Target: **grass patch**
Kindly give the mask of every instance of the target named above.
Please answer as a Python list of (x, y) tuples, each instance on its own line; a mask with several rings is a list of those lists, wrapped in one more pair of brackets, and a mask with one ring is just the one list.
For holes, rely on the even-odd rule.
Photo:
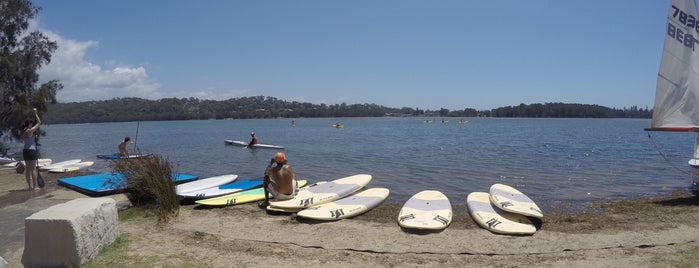
[(137, 207), (142, 207), (154, 214), (157, 218), (159, 223), (164, 223), (177, 216), (179, 212), (180, 201), (175, 191), (176, 184), (173, 179), (173, 172), (168, 160), (158, 155), (154, 155), (150, 157), (131, 159), (123, 159), (112, 161), (112, 167), (114, 171), (123, 174), (129, 186), (128, 196), (132, 204)]

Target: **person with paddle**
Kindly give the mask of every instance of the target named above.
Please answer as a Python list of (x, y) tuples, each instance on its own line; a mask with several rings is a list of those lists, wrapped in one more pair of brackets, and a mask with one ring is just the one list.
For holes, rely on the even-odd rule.
[(258, 140), (254, 132), (251, 132), (251, 140), (248, 144), (248, 147), (251, 147), (257, 144), (258, 144)]
[(119, 153), (117, 154), (121, 157), (128, 158), (130, 155), (128, 151), (127, 146), (131, 141), (130, 137), (125, 137), (124, 139), (118, 146)]
[(36, 107), (33, 111), (36, 121), (29, 119), (24, 122), (21, 138), (24, 142), (23, 153), (23, 157), (26, 165), (24, 173), (25, 173), (25, 178), (27, 182), (29, 191), (35, 191), (40, 190), (40, 186), (38, 184), (38, 171), (37, 167), (38, 161), (38, 152), (36, 140), (34, 134), (38, 129), (41, 123), (41, 121), (38, 115)]
[[(265, 171), (264, 175), (263, 186), (265, 199), (261, 206), (267, 207), (270, 192), (274, 200), (288, 200), (293, 198), (297, 192), (297, 185), (292, 167), (288, 164), (285, 155), (281, 152), (277, 152), (271, 160)], [(276, 163), (276, 167), (272, 165)]]

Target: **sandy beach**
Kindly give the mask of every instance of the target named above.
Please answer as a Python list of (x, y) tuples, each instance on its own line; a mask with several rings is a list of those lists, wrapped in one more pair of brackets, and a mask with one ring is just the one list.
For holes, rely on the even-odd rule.
[[(354, 218), (331, 222), (316, 222), (297, 218), (292, 214), (270, 214), (253, 204), (215, 208), (191, 205), (182, 206), (178, 217), (168, 224), (157, 226), (153, 218), (135, 217), (120, 222), (119, 231), (126, 258), (117, 258), (100, 255), (94, 262), (101, 266), (122, 267), (132, 266), (185, 267), (272, 267), (277, 266), (300, 267), (607, 267), (679, 267), (699, 263), (699, 208), (697, 198), (685, 191), (678, 191), (670, 196), (595, 204), (586, 212), (548, 211), (536, 234), (529, 236), (497, 235), (479, 227), (471, 220), (465, 207), (455, 206), (453, 223), (443, 232), (417, 233), (404, 231), (395, 223), (400, 205), (384, 204), (369, 212)], [(48, 189), (37, 192), (22, 191), (26, 186), (23, 176), (10, 169), (0, 169), (0, 255), (13, 267), (20, 267), (24, 243), (24, 218), (47, 207), (86, 196), (56, 185), (57, 175), (45, 174)], [(124, 195), (113, 195), (120, 207), (128, 207), (128, 202)]]

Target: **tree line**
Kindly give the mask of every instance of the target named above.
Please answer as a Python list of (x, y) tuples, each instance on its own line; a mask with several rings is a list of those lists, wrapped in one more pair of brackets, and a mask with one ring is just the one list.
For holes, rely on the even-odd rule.
[(72, 123), (143, 121), (192, 120), (221, 119), (303, 118), (346, 117), (420, 116), (447, 117), (523, 117), (546, 118), (650, 118), (653, 111), (634, 107), (622, 110), (596, 105), (555, 103), (535, 104), (503, 107), (490, 110), (478, 110), (471, 108), (453, 111), (444, 108), (437, 110), (422, 110), (418, 108), (393, 108), (375, 104), (314, 104), (306, 102), (286, 101), (274, 97), (254, 96), (217, 101), (213, 100), (202, 100), (195, 98), (168, 98), (157, 100), (150, 100), (139, 98), (116, 98), (109, 100), (49, 104), (45, 118), (46, 122), (55, 124)]

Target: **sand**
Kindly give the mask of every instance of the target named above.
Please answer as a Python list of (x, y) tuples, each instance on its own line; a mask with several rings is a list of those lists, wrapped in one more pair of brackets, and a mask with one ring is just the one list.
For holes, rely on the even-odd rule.
[[(632, 200), (622, 202), (593, 204), (589, 212), (549, 211), (536, 234), (529, 236), (496, 235), (474, 224), (464, 206), (455, 206), (454, 222), (445, 231), (420, 233), (403, 231), (396, 223), (399, 204), (384, 204), (366, 214), (351, 219), (329, 222), (317, 222), (296, 218), (294, 214), (270, 214), (253, 204), (215, 208), (191, 205), (182, 206), (178, 217), (169, 223), (158, 227), (153, 218), (137, 218), (120, 222), (119, 232), (127, 248), (128, 256), (108, 266), (129, 266), (146, 263), (150, 266), (187, 267), (327, 267), (621, 267), (658, 267), (675, 266), (699, 250), (699, 203), (693, 195), (682, 190), (670, 196)], [(27, 185), (21, 175), (0, 169), (0, 251), (11, 267), (19, 267), (23, 248), (23, 220), (28, 216), (49, 206), (85, 196), (55, 185), (56, 175), (47, 179), (48, 190), (37, 192), (18, 191)], [(127, 199), (122, 195), (113, 195), (122, 204)]]

